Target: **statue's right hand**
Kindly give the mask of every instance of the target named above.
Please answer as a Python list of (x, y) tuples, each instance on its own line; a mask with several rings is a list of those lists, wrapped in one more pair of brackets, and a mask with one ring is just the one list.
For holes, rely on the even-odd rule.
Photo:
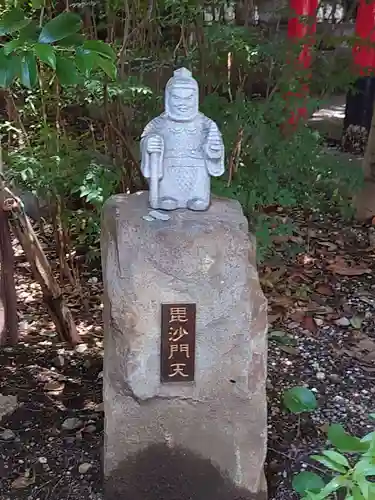
[(148, 153), (162, 153), (163, 146), (163, 142), (161, 137), (155, 136), (153, 136), (148, 139), (147, 144), (147, 149)]

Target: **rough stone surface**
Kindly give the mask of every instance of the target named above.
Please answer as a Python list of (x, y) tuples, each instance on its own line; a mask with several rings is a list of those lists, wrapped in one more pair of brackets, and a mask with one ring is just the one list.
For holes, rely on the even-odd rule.
[[(214, 199), (209, 211), (200, 213), (184, 210), (172, 212), (170, 220), (148, 222), (141, 218), (147, 212), (148, 196), (146, 192), (133, 195), (117, 195), (108, 200), (103, 210), (102, 227), (102, 258), (105, 293), (104, 298), (105, 341), (104, 370), (105, 449), (104, 471), (108, 484), (112, 484), (121, 468), (127, 469), (133, 458), (156, 445), (165, 446), (170, 450), (182, 449), (211, 463), (238, 488), (249, 493), (249, 498), (265, 498), (263, 475), (267, 433), (265, 384), (266, 380), (266, 301), (260, 289), (255, 262), (255, 247), (249, 238), (247, 222), (238, 203), (224, 199)], [(162, 303), (197, 303), (197, 336), (195, 384), (160, 384), (160, 320)], [(143, 500), (155, 497), (144, 495)], [(247, 498), (243, 495), (229, 498)]]
[(0, 422), (4, 416), (11, 413), (18, 407), (18, 403), (17, 396), (8, 395), (4, 395), (0, 394)]

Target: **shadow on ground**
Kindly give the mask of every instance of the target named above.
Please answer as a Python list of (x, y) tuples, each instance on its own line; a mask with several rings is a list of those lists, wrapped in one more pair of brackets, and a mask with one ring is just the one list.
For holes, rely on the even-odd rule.
[(234, 500), (266, 500), (266, 493), (254, 494), (237, 487), (214, 466), (210, 460), (202, 458), (188, 450), (180, 448), (171, 449), (165, 444), (159, 444), (150, 446), (123, 462), (120, 466), (105, 482), (104, 492), (105, 500)]

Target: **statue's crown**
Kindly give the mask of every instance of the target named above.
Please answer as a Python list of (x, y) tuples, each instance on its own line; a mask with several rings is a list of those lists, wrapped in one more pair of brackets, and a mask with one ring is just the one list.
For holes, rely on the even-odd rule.
[(192, 77), (192, 75), (191, 71), (186, 68), (182, 67), (174, 71), (173, 77), (169, 80), (167, 84), (167, 88), (168, 88), (173, 85), (177, 85), (197, 89), (198, 85), (196, 80)]

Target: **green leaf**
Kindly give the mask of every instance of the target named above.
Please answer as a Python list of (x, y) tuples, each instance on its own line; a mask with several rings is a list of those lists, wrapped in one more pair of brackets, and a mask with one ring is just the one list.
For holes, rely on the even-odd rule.
[(101, 55), (102, 57), (110, 59), (114, 61), (116, 60), (116, 55), (114, 51), (111, 46), (100, 40), (86, 40), (83, 45), (83, 48)]
[(51, 20), (43, 27), (41, 32), (39, 36), (39, 42), (47, 44), (48, 43), (53, 43), (60, 40), (77, 33), (81, 27), (81, 20), (80, 16), (74, 13), (70, 12), (63, 12), (56, 17)]
[(325, 484), (320, 476), (312, 472), (304, 471), (294, 476), (292, 483), (294, 490), (301, 495), (306, 493), (308, 491), (317, 492), (324, 488)]
[(58, 47), (79, 47), (83, 45), (84, 41), (85, 40), (83, 36), (79, 34), (76, 34), (69, 36), (59, 41)]
[(283, 397), (283, 401), (284, 405), (287, 409), (293, 413), (298, 414), (304, 412), (312, 411), (316, 409), (318, 405), (315, 396), (313, 392), (305, 387), (294, 387), (284, 392)]
[(371, 463), (369, 460), (365, 459), (366, 460), (362, 460), (358, 461), (354, 468), (354, 476), (356, 477), (359, 475), (366, 477), (367, 476), (375, 476), (375, 464)]
[(352, 327), (356, 329), (360, 329), (362, 325), (363, 321), (363, 318), (358, 316), (354, 316), (350, 319), (350, 323)]
[(56, 56), (54, 50), (54, 48), (50, 45), (37, 43), (34, 47), (35, 52), (37, 57), (44, 63), (51, 67), (52, 69), (56, 69)]
[(29, 24), (30, 20), (26, 18), (24, 13), (21, 9), (15, 8), (4, 13), (0, 22), (0, 36), (11, 34), (16, 31), (20, 30)]
[(375, 431), (373, 431), (367, 434), (363, 437), (361, 438), (361, 442), (363, 443), (368, 442), (375, 441)]
[(23, 43), (28, 42), (26, 43), (36, 42), (38, 39), (41, 29), (36, 22), (32, 20), (29, 24), (19, 31), (19, 38)]
[(104, 58), (99, 56), (96, 60), (97, 65), (107, 74), (107, 76), (113, 80), (115, 80), (117, 75), (117, 70), (116, 66), (113, 62), (108, 59), (104, 59)]
[(62, 86), (72, 85), (76, 85), (79, 81), (79, 76), (77, 70), (77, 68), (72, 59), (65, 57), (60, 56), (56, 56), (56, 71), (57, 77), (59, 81)]
[(311, 492), (307, 492), (306, 495), (301, 498), (301, 500), (319, 500), (319, 498), (316, 494)]
[(81, 73), (88, 77), (93, 69), (96, 67), (97, 55), (92, 53), (88, 51), (85, 51), (78, 47), (76, 54), (75, 61), (78, 68)]
[(6, 56), (3, 50), (0, 50), (0, 88), (9, 88), (11, 85), (17, 73), (19, 65), (19, 56)]
[(334, 462), (347, 468), (350, 468), (350, 465), (346, 457), (339, 453), (333, 450), (325, 450), (321, 453), (323, 453), (323, 455), (327, 457)]
[(364, 498), (359, 487), (357, 486), (353, 486), (351, 493), (352, 491), (353, 500), (364, 500)]
[(375, 420), (375, 413), (371, 413), (370, 415), (369, 413), (369, 418)]
[(324, 465), (331, 470), (342, 473), (346, 473), (347, 471), (346, 467), (342, 466), (343, 465), (338, 464), (329, 458), (321, 455), (312, 455), (311, 458), (316, 461)]
[(361, 492), (365, 500), (372, 500), (369, 495), (370, 493), (370, 483), (364, 478), (360, 478), (358, 481), (358, 485)]
[(40, 9), (44, 6), (45, 2), (45, 0), (33, 0), (31, 1), (32, 9), (36, 10)]
[(347, 481), (345, 477), (341, 476), (336, 476), (338, 477), (333, 478), (321, 491), (317, 496), (318, 500), (326, 498), (332, 493), (338, 490), (343, 487), (347, 484)]
[(5, 56), (10, 54), (18, 48), (24, 45), (24, 43), (22, 40), (18, 39), (13, 39), (6, 43), (5, 43), (3, 48)]
[(20, 80), (21, 84), (30, 89), (36, 85), (37, 81), (37, 65), (35, 57), (33, 53), (27, 52), (21, 56), (21, 65)]
[(360, 439), (347, 433), (344, 429), (342, 425), (338, 424), (331, 424), (328, 430), (328, 438), (332, 445), (338, 450), (342, 452), (362, 452), (366, 451), (370, 446), (366, 443), (362, 443)]

